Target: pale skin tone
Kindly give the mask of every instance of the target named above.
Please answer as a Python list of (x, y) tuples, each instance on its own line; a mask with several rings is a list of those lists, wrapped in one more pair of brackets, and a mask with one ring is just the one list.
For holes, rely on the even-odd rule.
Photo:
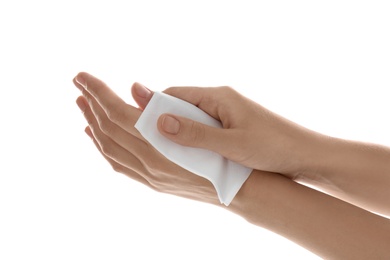
[[(162, 115), (157, 125), (161, 134), (179, 144), (212, 150), (230, 159), (254, 169), (230, 205), (226, 207), (220, 204), (212, 184), (172, 163), (154, 149), (133, 126), (154, 93), (137, 82), (132, 86), (132, 94), (139, 108), (127, 104), (100, 80), (86, 73), (79, 73), (73, 82), (84, 94), (76, 100), (88, 123), (85, 131), (92, 139), (97, 148), (114, 169), (155, 190), (217, 205), (240, 215), (252, 223), (280, 234), (326, 259), (390, 259), (390, 220), (370, 212), (372, 211), (390, 216), (390, 148), (379, 145), (331, 138), (298, 125), (270, 111), (227, 87), (213, 88), (179, 87), (166, 89), (165, 93), (187, 101), (197, 106), (221, 122), (225, 128), (216, 129), (173, 115)], [(315, 185), (325, 193), (306, 187), (304, 183)]]

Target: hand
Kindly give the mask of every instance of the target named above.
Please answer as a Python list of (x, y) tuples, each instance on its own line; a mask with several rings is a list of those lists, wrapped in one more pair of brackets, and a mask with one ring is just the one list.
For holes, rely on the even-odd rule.
[[(186, 170), (169, 161), (151, 146), (139, 133), (134, 126), (142, 111), (134, 107), (127, 104), (121, 99), (100, 80), (86, 73), (79, 73), (73, 81), (76, 86), (82, 91), (83, 95), (77, 99), (77, 104), (83, 112), (89, 126), (84, 130), (92, 139), (97, 148), (111, 165), (115, 171), (122, 173), (133, 179), (142, 183), (155, 190), (205, 202), (220, 205), (215, 189), (209, 181)], [(142, 107), (146, 106), (153, 94), (154, 93), (136, 82), (132, 88), (132, 94), (137, 103)]]
[(161, 115), (158, 124), (159, 131), (166, 137), (175, 142), (183, 145), (208, 149), (216, 152), (231, 160), (252, 168), (267, 171), (282, 173), (293, 179), (298, 178), (300, 173), (306, 171), (315, 146), (311, 146), (316, 138), (317, 134), (273, 113), (256, 103), (241, 95), (231, 88), (227, 87), (211, 88), (185, 87), (173, 87), (164, 91), (165, 93), (187, 101), (195, 105), (223, 123), (223, 129), (215, 128), (175, 115)]
[(168, 88), (165, 93), (187, 101), (195, 105), (216, 119), (222, 122), (223, 129), (210, 127), (176, 115), (163, 115), (159, 118), (158, 127), (161, 134), (179, 144), (212, 150), (232, 160), (251, 168), (264, 171), (280, 173), (291, 179), (316, 187), (338, 198), (367, 209), (390, 216), (389, 200), (390, 196), (390, 177), (389, 173), (390, 165), (390, 148), (381, 145), (360, 142), (327, 136), (310, 130), (296, 124), (270, 111), (256, 103), (244, 97), (229, 87), (211, 88), (183, 87)]

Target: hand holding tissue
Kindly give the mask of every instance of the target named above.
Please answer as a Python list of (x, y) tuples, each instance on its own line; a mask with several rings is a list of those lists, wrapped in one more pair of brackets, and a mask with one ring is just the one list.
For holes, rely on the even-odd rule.
[(158, 118), (163, 114), (168, 113), (173, 114), (191, 119), (213, 127), (222, 128), (222, 124), (197, 107), (187, 102), (169, 95), (156, 91), (136, 123), (135, 127), (149, 143), (169, 160), (191, 172), (209, 180), (214, 186), (217, 192), (220, 202), (227, 206), (229, 205), (237, 193), (252, 171), (252, 169), (243, 166), (227, 159), (215, 152), (203, 149), (184, 146), (175, 143), (169, 140), (160, 134), (157, 127)]

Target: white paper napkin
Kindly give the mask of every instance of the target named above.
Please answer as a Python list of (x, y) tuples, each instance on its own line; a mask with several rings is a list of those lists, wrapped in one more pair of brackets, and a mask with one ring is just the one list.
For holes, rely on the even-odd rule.
[(229, 160), (214, 152), (208, 150), (183, 146), (175, 143), (166, 138), (160, 134), (157, 128), (157, 121), (160, 115), (165, 113), (169, 113), (189, 118), (196, 121), (215, 127), (222, 128), (221, 123), (213, 118), (203, 111), (195, 106), (185, 101), (163, 93), (155, 92), (152, 98), (138, 120), (135, 126), (144, 138), (158, 150), (162, 154), (171, 161), (193, 173), (205, 178), (212, 182), (218, 194), (220, 202), (228, 206), (252, 171), (252, 169), (248, 168)]

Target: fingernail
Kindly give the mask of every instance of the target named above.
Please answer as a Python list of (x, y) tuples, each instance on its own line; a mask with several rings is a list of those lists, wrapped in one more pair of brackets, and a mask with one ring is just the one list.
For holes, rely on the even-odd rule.
[(164, 116), (163, 120), (162, 121), (162, 126), (163, 130), (167, 132), (168, 133), (172, 134), (176, 134), (179, 132), (180, 126), (180, 122), (176, 119), (170, 116)]
[(137, 83), (137, 87), (135, 89), (136, 94), (140, 97), (142, 98), (146, 98), (150, 96), (151, 95), (151, 91), (141, 84), (139, 83)]
[(86, 82), (84, 78), (80, 75), (79, 74), (76, 78), (76, 81), (81, 85), (84, 87), (86, 86), (86, 84), (85, 86)]

